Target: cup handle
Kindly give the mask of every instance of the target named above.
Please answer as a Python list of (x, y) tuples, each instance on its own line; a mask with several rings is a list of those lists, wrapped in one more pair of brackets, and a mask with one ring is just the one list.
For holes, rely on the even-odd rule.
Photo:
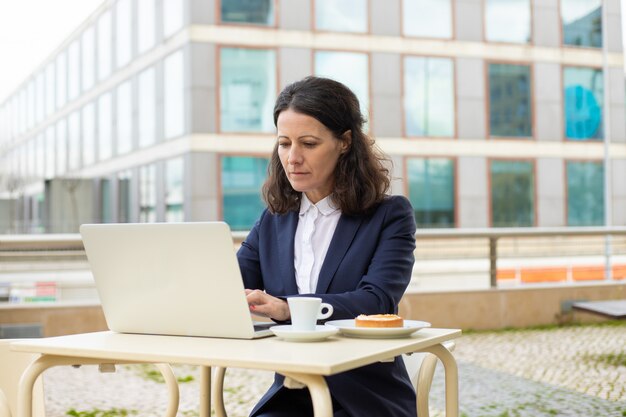
[[(318, 315), (318, 320), (326, 319), (330, 317), (333, 313), (333, 306), (327, 303), (321, 303), (320, 307), (320, 311)], [(325, 307), (328, 311), (326, 313), (322, 313), (322, 311)]]

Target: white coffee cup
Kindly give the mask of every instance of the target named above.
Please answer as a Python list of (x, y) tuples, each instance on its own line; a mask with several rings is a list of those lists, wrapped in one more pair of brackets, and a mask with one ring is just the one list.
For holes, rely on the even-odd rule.
[[(292, 326), (293, 330), (304, 331), (315, 331), (317, 319), (325, 319), (331, 316), (333, 312), (333, 306), (327, 303), (322, 303), (321, 298), (313, 297), (291, 297), (287, 299), (290, 311)], [(323, 309), (327, 309), (326, 313), (322, 313)]]

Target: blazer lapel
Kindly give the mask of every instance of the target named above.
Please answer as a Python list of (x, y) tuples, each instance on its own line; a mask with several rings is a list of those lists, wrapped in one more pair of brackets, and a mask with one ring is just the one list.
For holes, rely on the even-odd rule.
[(322, 294), (326, 293), (338, 267), (352, 243), (355, 235), (362, 221), (362, 217), (351, 217), (342, 215), (339, 220), (320, 272), (316, 289), (316, 293)]
[(276, 224), (277, 231), (276, 232), (277, 240), (276, 245), (279, 271), (279, 278), (283, 283), (285, 290), (285, 295), (290, 295), (298, 293), (297, 285), (295, 276), (294, 257), (294, 242), (296, 229), (298, 222), (298, 212), (290, 212), (284, 215), (279, 216), (279, 220)]

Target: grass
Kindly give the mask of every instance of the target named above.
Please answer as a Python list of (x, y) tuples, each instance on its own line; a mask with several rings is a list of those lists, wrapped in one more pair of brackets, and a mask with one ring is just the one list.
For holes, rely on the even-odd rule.
[[(129, 366), (129, 369), (133, 369), (139, 376), (145, 379), (150, 380), (154, 382), (163, 384), (165, 381), (164, 377), (158, 369), (154, 369), (152, 365), (146, 364), (137, 365)], [(178, 383), (187, 383), (191, 382), (195, 380), (194, 376), (190, 375), (186, 375), (184, 376), (177, 376), (176, 378)]]
[(462, 334), (474, 334), (499, 333), (533, 331), (546, 331), (564, 328), (589, 327), (626, 327), (626, 320), (608, 320), (603, 322), (591, 323), (575, 323), (577, 322), (558, 324), (551, 324), (539, 325), (524, 327), (507, 327), (499, 329), (484, 330), (472, 329), (464, 329)]
[(66, 413), (66, 415), (74, 417), (123, 417), (131, 415), (138, 414), (137, 410), (130, 410), (117, 408), (113, 408), (106, 410), (95, 408), (91, 410), (87, 411), (79, 411), (71, 407)]
[(618, 353), (593, 354), (595, 355), (588, 354), (583, 356), (583, 360), (588, 361), (600, 363), (616, 367), (620, 367), (621, 366), (626, 367), (626, 352), (622, 352)]

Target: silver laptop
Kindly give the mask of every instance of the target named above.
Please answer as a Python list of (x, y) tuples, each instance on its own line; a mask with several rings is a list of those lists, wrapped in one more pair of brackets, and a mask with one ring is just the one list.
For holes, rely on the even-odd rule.
[(193, 223), (111, 224), (86, 224), (81, 226), (80, 231), (108, 326), (113, 332), (235, 338), (249, 339), (271, 335), (269, 328), (272, 323), (255, 323), (250, 315), (244, 291), (244, 287), (232, 240), (231, 232), (227, 224), (222, 222)]

